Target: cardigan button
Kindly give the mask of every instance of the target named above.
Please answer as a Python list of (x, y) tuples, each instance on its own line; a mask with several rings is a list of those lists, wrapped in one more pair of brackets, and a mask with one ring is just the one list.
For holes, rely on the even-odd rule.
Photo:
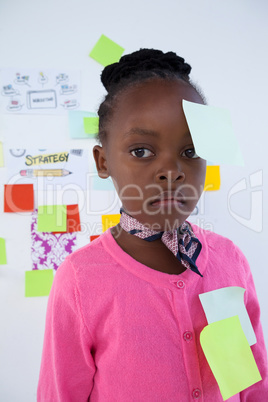
[(195, 388), (197, 389), (194, 389), (192, 395), (193, 399), (199, 399), (201, 396), (201, 390), (199, 388)]
[(181, 289), (184, 288), (185, 284), (183, 280), (179, 280), (178, 282), (177, 280), (177, 287)]
[(184, 331), (183, 338), (186, 342), (190, 342), (193, 338), (193, 335), (191, 331), (186, 331), (185, 333)]

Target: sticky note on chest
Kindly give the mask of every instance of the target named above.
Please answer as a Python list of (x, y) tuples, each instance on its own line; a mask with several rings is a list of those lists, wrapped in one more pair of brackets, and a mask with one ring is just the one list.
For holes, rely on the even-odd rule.
[(200, 335), (200, 342), (209, 365), (218, 384), (224, 401), (252, 385), (261, 380), (261, 377), (249, 344), (240, 323), (238, 316), (234, 316), (208, 325), (203, 330)]
[(199, 295), (200, 300), (202, 304), (207, 320), (209, 324), (223, 319), (238, 315), (243, 329), (246, 336), (248, 340), (249, 345), (252, 345), (256, 343), (256, 337), (249, 317), (244, 303), (244, 297), (245, 289), (240, 287), (227, 287), (204, 293)]

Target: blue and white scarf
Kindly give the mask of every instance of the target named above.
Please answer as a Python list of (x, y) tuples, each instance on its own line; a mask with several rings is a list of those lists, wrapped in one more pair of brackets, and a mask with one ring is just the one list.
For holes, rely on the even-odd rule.
[(202, 246), (199, 240), (195, 237), (189, 222), (184, 222), (179, 228), (172, 231), (162, 231), (158, 232), (150, 229), (131, 216), (127, 214), (121, 209), (120, 226), (127, 232), (149, 242), (160, 239), (166, 246), (186, 268), (196, 273), (202, 277), (202, 276), (195, 263), (198, 256), (201, 250)]

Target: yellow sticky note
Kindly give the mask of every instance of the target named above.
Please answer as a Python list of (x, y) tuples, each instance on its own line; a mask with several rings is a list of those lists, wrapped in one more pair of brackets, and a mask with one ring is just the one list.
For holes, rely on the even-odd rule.
[(66, 232), (67, 228), (67, 210), (66, 205), (44, 205), (38, 207), (37, 228), (38, 232)]
[(0, 238), (0, 265), (4, 265), (7, 264), (6, 255), (6, 249), (5, 240), (4, 238)]
[(119, 61), (120, 58), (124, 51), (124, 48), (123, 48), (110, 39), (104, 35), (101, 35), (100, 39), (98, 41), (95, 45), (90, 53), (90, 57), (91, 57), (104, 66), (106, 66)]
[(208, 165), (206, 169), (206, 176), (205, 180), (204, 191), (216, 191), (220, 189), (220, 166), (210, 166)]
[(120, 221), (120, 214), (109, 214), (107, 215), (102, 215), (102, 229), (104, 233), (108, 228), (109, 228), (117, 225)]
[(31, 297), (48, 296), (53, 282), (53, 269), (45, 269), (43, 270), (38, 270), (26, 271), (25, 274), (25, 297)]
[(218, 384), (224, 401), (252, 385), (261, 380), (261, 377), (249, 344), (241, 326), (238, 316), (234, 316), (229, 318), (212, 323), (204, 328), (200, 335), (200, 342), (208, 362)]
[(90, 135), (94, 135), (94, 136), (98, 133), (99, 129), (99, 118), (97, 117), (84, 117), (83, 122), (84, 120), (84, 130), (86, 134)]
[(0, 144), (0, 167), (3, 167), (4, 165), (3, 149), (3, 145), (1, 141)]

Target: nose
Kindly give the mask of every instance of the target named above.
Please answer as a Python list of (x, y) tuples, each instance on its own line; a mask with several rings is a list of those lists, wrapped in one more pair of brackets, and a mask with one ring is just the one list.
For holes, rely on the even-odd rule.
[(156, 176), (156, 181), (157, 183), (161, 183), (166, 181), (169, 183), (173, 183), (177, 181), (184, 181), (185, 177), (185, 173), (183, 172), (182, 168), (178, 162), (178, 161), (175, 163), (171, 163), (171, 160), (167, 163), (163, 164), (163, 167), (157, 171)]

